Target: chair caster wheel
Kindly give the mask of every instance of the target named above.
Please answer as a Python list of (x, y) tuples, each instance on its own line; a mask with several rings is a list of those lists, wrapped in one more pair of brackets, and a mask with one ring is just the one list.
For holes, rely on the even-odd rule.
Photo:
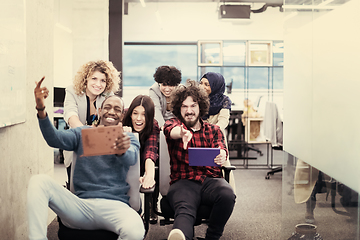
[(270, 177), (271, 176), (267, 175), (266, 174), (265, 179), (270, 179)]

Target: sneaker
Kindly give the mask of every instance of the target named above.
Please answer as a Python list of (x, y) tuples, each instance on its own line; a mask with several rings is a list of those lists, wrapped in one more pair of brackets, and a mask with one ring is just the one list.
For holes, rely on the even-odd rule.
[(168, 236), (167, 240), (185, 240), (185, 237), (183, 233), (180, 229), (172, 229)]

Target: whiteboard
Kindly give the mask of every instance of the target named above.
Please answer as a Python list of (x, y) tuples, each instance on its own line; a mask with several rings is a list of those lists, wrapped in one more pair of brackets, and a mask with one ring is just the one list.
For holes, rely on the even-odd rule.
[(24, 0), (12, 0), (10, 1), (0, 1), (0, 32), (2, 33), (0, 36), (0, 80), (1, 85), (0, 92), (0, 127), (4, 127), (26, 121), (26, 46), (25, 21), (25, 4)]

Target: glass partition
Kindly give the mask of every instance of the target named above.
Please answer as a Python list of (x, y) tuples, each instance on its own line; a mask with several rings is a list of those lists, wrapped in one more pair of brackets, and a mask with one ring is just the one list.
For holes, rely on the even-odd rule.
[[(284, 152), (284, 158), (282, 178), (283, 183), (282, 194), (282, 234), (281, 239), (303, 239), (301, 238), (290, 238), (295, 232), (296, 225), (301, 224), (314, 225), (318, 234), (324, 239), (335, 239), (339, 240), (344, 239), (359, 239), (359, 229), (358, 231), (359, 222), (358, 193), (340, 181), (315, 168), (304, 161), (288, 153)], [(308, 238), (311, 239), (321, 239), (319, 238)]]

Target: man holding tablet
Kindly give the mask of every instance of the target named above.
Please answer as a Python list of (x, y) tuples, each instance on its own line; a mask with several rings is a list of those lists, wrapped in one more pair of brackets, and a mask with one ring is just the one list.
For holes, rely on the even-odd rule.
[(197, 209), (200, 204), (204, 204), (213, 205), (206, 234), (206, 240), (212, 240), (219, 239), (222, 235), (225, 225), (232, 213), (236, 197), (232, 188), (225, 180), (222, 176), (221, 168), (216, 166), (190, 166), (188, 148), (220, 148), (219, 153), (213, 160), (214, 163), (220, 166), (225, 163), (228, 155), (224, 138), (221, 130), (218, 126), (203, 122), (200, 118), (208, 113), (209, 103), (208, 97), (195, 81), (188, 80), (187, 84), (179, 86), (175, 91), (172, 97), (172, 106), (173, 112), (176, 117), (167, 121), (164, 126), (164, 132), (167, 142), (169, 151), (171, 168), (171, 179), (169, 191), (167, 195), (170, 205), (175, 210), (175, 216), (173, 228), (168, 237), (168, 240), (191, 240), (193, 237), (193, 228), (196, 218)]
[[(47, 230), (48, 206), (59, 216), (66, 227), (87, 230), (102, 229), (114, 232), (119, 235), (119, 239), (135, 239), (142, 240), (145, 232), (143, 222), (140, 216), (129, 204), (129, 198), (127, 194), (130, 187), (126, 180), (129, 167), (136, 164), (140, 145), (135, 135), (131, 133), (118, 132), (117, 136), (109, 147), (114, 150), (113, 154), (90, 156), (83, 155), (82, 129), (91, 127), (85, 126), (62, 131), (55, 128), (49, 119), (45, 109), (44, 99), (48, 97), (49, 92), (47, 88), (41, 86), (44, 78), (37, 83), (34, 90), (38, 120), (41, 132), (49, 146), (77, 152), (77, 157), (73, 175), (74, 194), (56, 182), (46, 174), (35, 175), (30, 179), (27, 194), (29, 230), (29, 240), (47, 239)], [(117, 126), (122, 120), (124, 107), (121, 98), (112, 95), (104, 100), (99, 111), (100, 125), (104, 129), (110, 126)]]

